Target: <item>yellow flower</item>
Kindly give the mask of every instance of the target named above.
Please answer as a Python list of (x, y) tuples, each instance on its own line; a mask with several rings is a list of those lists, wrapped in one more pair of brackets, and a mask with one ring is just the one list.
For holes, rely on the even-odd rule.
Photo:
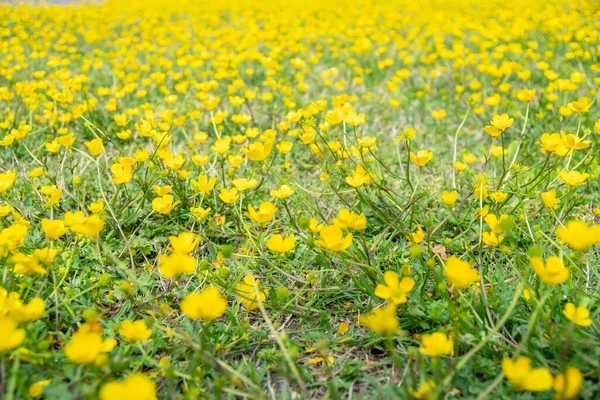
[(495, 113), (492, 118), (491, 124), (496, 128), (502, 132), (508, 128), (513, 124), (515, 118), (511, 118), (507, 115), (509, 114), (504, 114), (498, 115), (500, 114)]
[(13, 349), (20, 345), (24, 340), (26, 335), (25, 330), (17, 328), (17, 324), (15, 320), (8, 316), (0, 316), (0, 336), (2, 339), (0, 342), (0, 353), (9, 350)]
[(28, 390), (29, 395), (33, 398), (41, 396), (43, 392), (43, 388), (51, 383), (50, 379), (46, 380), (41, 380), (31, 384)]
[(407, 142), (411, 140), (415, 137), (416, 133), (415, 129), (413, 128), (407, 128), (402, 132), (401, 137), (407, 141)]
[(90, 141), (84, 143), (90, 153), (91, 154), (96, 157), (100, 156), (105, 150), (103, 145), (103, 141), (101, 138), (97, 138)]
[(152, 205), (152, 209), (160, 214), (169, 215), (175, 206), (181, 203), (179, 200), (173, 202), (173, 196), (168, 194), (154, 199), (153, 198)]
[(242, 191), (256, 187), (257, 183), (259, 182), (255, 179), (251, 179), (239, 178), (238, 179), (234, 179), (232, 182), (237, 189), (241, 191)]
[(468, 164), (471, 164), (477, 160), (475, 159), (477, 159), (475, 155), (471, 153), (463, 153), (462, 157), (464, 161)]
[(230, 189), (222, 188), (220, 194), (219, 193), (219, 198), (224, 202), (228, 204), (232, 204), (233, 203), (239, 199), (238, 189), (234, 188)]
[(101, 201), (97, 201), (99, 202), (94, 202), (89, 204), (87, 207), (87, 209), (93, 213), (98, 213), (104, 209), (104, 203)]
[(560, 156), (564, 156), (568, 153), (568, 149), (564, 143), (562, 138), (560, 134), (556, 133), (548, 134), (550, 133), (545, 133), (540, 136), (541, 152), (544, 154), (556, 154)]
[(45, 274), (47, 273), (46, 269), (42, 268), (39, 263), (38, 259), (32, 256), (24, 254), (20, 252), (16, 252), (12, 257), (14, 264), (13, 272), (25, 275), (36, 274)]
[(62, 192), (55, 186), (57, 185), (54, 185), (50, 186), (45, 186), (40, 189), (40, 192), (45, 195), (45, 198), (49, 207), (51, 207), (56, 204), (59, 203), (62, 196)]
[(366, 228), (367, 222), (366, 216), (363, 213), (359, 214), (353, 211), (344, 208), (339, 211), (337, 218), (333, 218), (333, 223), (341, 228), (345, 228), (357, 230), (363, 230)]
[(198, 207), (193, 207), (189, 209), (191, 210), (190, 211), (193, 216), (197, 218), (202, 219), (206, 218), (210, 213), (211, 212), (211, 208), (210, 207), (206, 208)]
[(433, 156), (433, 152), (432, 152), (428, 150), (419, 150), (416, 154), (412, 152), (410, 152), (410, 157), (411, 161), (421, 168), (422, 168), (431, 160)]
[(346, 177), (345, 180), (350, 186), (357, 188), (363, 185), (369, 185), (371, 182), (371, 174), (367, 173), (361, 165), (357, 165), (351, 176)]
[(596, 225), (588, 226), (584, 221), (572, 220), (567, 222), (566, 226), (559, 226), (556, 230), (557, 238), (563, 243), (577, 251), (584, 251), (590, 247), (600, 243), (600, 225)]
[(542, 192), (541, 191), (540, 195), (544, 204), (546, 208), (551, 209), (555, 209), (560, 202), (560, 200), (556, 198), (556, 190), (550, 190), (552, 191)]
[(113, 175), (112, 182), (115, 184), (120, 184), (127, 183), (131, 180), (132, 176), (132, 170), (131, 165), (120, 163), (111, 165), (111, 171)]
[(295, 246), (296, 242), (294, 238), (290, 236), (284, 238), (281, 234), (275, 234), (266, 242), (267, 248), (272, 251), (277, 253), (284, 254), (292, 250)]
[(127, 119), (127, 115), (124, 113), (120, 114), (116, 114), (113, 116), (114, 120), (118, 126), (122, 127), (128, 124), (129, 120)]
[(502, 364), (502, 369), (508, 380), (519, 390), (533, 391), (534, 392), (545, 391), (551, 389), (553, 384), (553, 378), (550, 372), (545, 368), (540, 367), (532, 369), (531, 366), (531, 361), (529, 358), (521, 356), (514, 360), (507, 358), (503, 359)]
[(568, 319), (576, 325), (582, 326), (586, 327), (591, 325), (593, 321), (589, 318), (590, 312), (586, 307), (582, 306), (576, 306), (572, 303), (568, 302), (563, 309), (563, 313), (567, 319)]
[(65, 220), (51, 220), (44, 218), (41, 222), (41, 226), (44, 233), (48, 239), (53, 240), (58, 239), (65, 234), (68, 230), (65, 225)]
[(479, 281), (479, 275), (476, 269), (475, 269), (467, 262), (460, 259), (455, 256), (450, 256), (445, 263), (445, 275), (450, 284), (456, 289), (461, 289), (470, 286), (470, 285)]
[(148, 328), (143, 320), (132, 321), (127, 319), (121, 322), (119, 332), (127, 341), (134, 342), (138, 342), (146, 340), (150, 338), (153, 332)]
[(580, 98), (576, 101), (568, 103), (568, 107), (571, 111), (575, 112), (580, 113), (588, 112), (590, 110), (592, 103), (593, 105), (593, 101), (591, 98), (587, 97), (583, 97), (581, 98)]
[(389, 302), (385, 306), (372, 310), (370, 313), (361, 315), (358, 321), (361, 325), (365, 326), (377, 333), (383, 335), (391, 335), (397, 332), (399, 327), (399, 323), (396, 314), (396, 306), (393, 302)]
[(142, 400), (156, 400), (156, 384), (148, 377), (142, 373), (137, 372), (129, 375), (122, 381), (111, 381), (102, 385), (99, 392), (99, 400), (105, 400), (127, 399)]
[(563, 143), (569, 148), (575, 150), (584, 149), (590, 146), (591, 142), (590, 140), (581, 140), (577, 135), (573, 134), (566, 134), (563, 132), (561, 132), (561, 136), (563, 140)]
[(231, 139), (231, 138), (227, 136), (227, 137), (218, 138), (215, 142), (213, 146), (210, 147), (213, 151), (221, 155), (224, 155), (230, 149)]
[(441, 109), (442, 110), (436, 110), (432, 111), (432, 117), (437, 120), (441, 120), (445, 118), (447, 114), (445, 110)]
[(28, 175), (33, 178), (35, 177), (39, 177), (43, 174), (44, 170), (44, 166), (40, 166), (28, 172)]
[(413, 391), (412, 394), (415, 399), (422, 400), (428, 400), (433, 399), (433, 391), (436, 387), (436, 385), (434, 381), (433, 380), (429, 380), (421, 385), (417, 391)]
[(192, 252), (196, 247), (199, 241), (199, 237), (194, 234), (190, 232), (183, 232), (176, 236), (169, 236), (169, 238), (173, 252), (188, 254)]
[(508, 153), (508, 149), (504, 148), (501, 146), (492, 145), (490, 148), (490, 155), (496, 158), (502, 157), (502, 156), (507, 154)]
[(208, 156), (203, 154), (196, 154), (191, 157), (192, 162), (196, 165), (200, 167), (201, 167), (207, 164), (210, 160)]
[(487, 133), (494, 139), (495, 139), (502, 134), (503, 131), (494, 126), (486, 126), (482, 129)]
[(533, 269), (543, 282), (551, 286), (555, 286), (560, 283), (565, 281), (569, 275), (569, 270), (565, 268), (563, 262), (559, 257), (553, 256), (547, 258), (545, 265), (543, 261), (540, 257), (532, 257), (530, 261)]
[(344, 121), (348, 124), (352, 126), (357, 126), (363, 124), (364, 124), (366, 116), (364, 113), (357, 113), (353, 111), (348, 112), (344, 117)]
[(36, 320), (40, 318), (44, 315), (45, 309), (45, 305), (44, 301), (40, 298), (34, 298), (30, 300), (28, 304), (24, 304), (21, 300), (17, 298), (13, 298), (10, 304), (10, 316), (18, 323)]
[(263, 223), (272, 222), (274, 215), (278, 209), (274, 205), (273, 203), (269, 202), (262, 202), (259, 207), (257, 211), (252, 205), (248, 205), (248, 211), (244, 214), (251, 220), (258, 223)]
[(586, 184), (587, 179), (590, 175), (587, 173), (581, 173), (577, 171), (567, 171), (563, 170), (559, 172), (559, 176), (563, 182), (571, 187), (578, 186)]
[(495, 214), (489, 213), (484, 218), (484, 220), (488, 226), (494, 233), (498, 234), (502, 232), (503, 230), (502, 226), (502, 222), (508, 220), (509, 216), (506, 214), (502, 214), (498, 220), (498, 218)]
[(191, 180), (192, 188), (195, 190), (200, 192), (205, 195), (209, 194), (214, 188), (217, 181), (218, 180), (214, 177), (209, 178), (205, 175), (200, 175), (197, 180)]
[(171, 191), (172, 187), (173, 186), (164, 186), (162, 187), (157, 185), (153, 185), (152, 187), (153, 191), (158, 195), (156, 196), (163, 196), (167, 194)]
[(18, 223), (15, 220), (15, 224), (1, 230), (0, 231), (0, 258), (5, 256), (16, 249), (22, 246), (26, 237), (27, 237), (29, 226), (25, 224)]
[(507, 197), (509, 193), (497, 191), (495, 192), (493, 192), (490, 196), (494, 202), (499, 203), (503, 202)]
[(419, 225), (416, 225), (416, 231), (414, 232), (409, 234), (407, 238), (412, 241), (416, 244), (423, 242), (425, 237), (424, 233), (422, 229)]
[(103, 354), (111, 351), (116, 345), (116, 339), (102, 339), (102, 328), (95, 328), (89, 324), (83, 324), (73, 336), (70, 342), (64, 348), (64, 352), (66, 357), (73, 362), (79, 364), (84, 364), (101, 363), (104, 359)]
[(181, 302), (180, 307), (182, 311), (189, 319), (209, 321), (217, 319), (225, 312), (227, 305), (226, 299), (222, 297), (219, 289), (213, 286), (208, 286), (199, 293), (188, 294)]
[(9, 214), (14, 211), (13, 207), (9, 205), (4, 205), (0, 206), (0, 217), (5, 217)]
[(280, 153), (285, 155), (289, 153), (292, 149), (294, 144), (293, 142), (285, 141), (280, 141), (276, 146), (277, 149)]
[(279, 189), (273, 190), (270, 191), (270, 195), (273, 197), (280, 199), (284, 199), (290, 196), (296, 192), (289, 186), (285, 184), (282, 184)]
[(164, 254), (158, 255), (159, 271), (164, 278), (172, 278), (182, 274), (195, 272), (196, 268), (196, 259), (188, 254), (177, 252), (168, 255)]
[(319, 233), (321, 238), (320, 240), (316, 240), (315, 244), (322, 247), (335, 252), (340, 252), (348, 248), (352, 243), (352, 233), (348, 233), (347, 237), (343, 237), (342, 228), (336, 225), (330, 225), (322, 228)]
[(492, 247), (497, 247), (499, 244), (504, 238), (502, 235), (497, 235), (496, 233), (492, 232), (483, 232), (482, 235), (482, 240), (485, 245)]
[(247, 149), (245, 148), (240, 151), (247, 156), (249, 160), (256, 161), (263, 161), (270, 155), (272, 148), (273, 144), (273, 140), (268, 140), (265, 144), (258, 142), (254, 142), (249, 144)]
[(362, 138), (358, 138), (357, 141), (360, 146), (368, 148), (372, 147), (376, 143), (377, 139), (376, 137), (365, 136)]
[(422, 343), (420, 349), (420, 353), (434, 357), (450, 355), (453, 350), (454, 344), (453, 340), (449, 339), (445, 333), (440, 332), (436, 332), (428, 335), (423, 335), (422, 339)]
[(582, 374), (578, 369), (574, 367), (568, 366), (564, 373), (560, 373), (555, 376), (554, 383), (555, 399), (570, 399), (576, 397), (583, 382), (583, 378)]
[(516, 94), (516, 96), (519, 101), (528, 102), (532, 101), (535, 98), (536, 94), (536, 90), (534, 89), (525, 89), (518, 91)]
[(134, 154), (133, 158), (138, 162), (143, 162), (147, 160), (150, 156), (149, 150), (147, 149), (138, 149)]
[(0, 193), (2, 193), (6, 191), (11, 188), (14, 184), (16, 180), (16, 171), (14, 170), (10, 170), (4, 173), (0, 173)]
[(461, 172), (467, 169), (468, 167), (468, 165), (467, 164), (462, 162), (463, 161), (456, 161), (453, 165), (454, 169), (458, 171), (459, 172)]
[(473, 188), (475, 197), (478, 199), (483, 200), (487, 199), (488, 195), (488, 189), (485, 183), (483, 182), (479, 182), (475, 184)]
[(259, 306), (257, 299), (262, 303), (266, 300), (267, 290), (260, 290), (259, 286), (260, 280), (254, 278), (253, 274), (249, 274), (244, 277), (243, 282), (237, 284), (235, 291), (238, 295), (240, 300), (245, 308), (250, 311), (257, 309)]
[(392, 271), (386, 271), (383, 276), (385, 284), (378, 284), (375, 289), (375, 295), (380, 298), (388, 300), (395, 304), (404, 304), (407, 300), (407, 294), (411, 291), (415, 284), (414, 279), (407, 277), (403, 277), (401, 281), (399, 279), (397, 274)]
[(456, 190), (454, 190), (450, 192), (446, 190), (445, 189), (442, 193), (441, 197), (443, 202), (448, 206), (452, 206), (457, 200), (458, 196), (458, 194)]

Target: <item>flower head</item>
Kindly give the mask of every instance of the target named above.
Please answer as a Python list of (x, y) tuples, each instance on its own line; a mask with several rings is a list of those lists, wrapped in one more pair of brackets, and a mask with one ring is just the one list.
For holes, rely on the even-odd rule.
[(210, 321), (218, 318), (225, 312), (227, 305), (226, 299), (222, 297), (220, 291), (215, 286), (208, 286), (199, 293), (187, 294), (180, 304), (181, 311), (190, 319), (199, 320)]
[(589, 318), (590, 312), (586, 307), (582, 306), (576, 306), (572, 303), (568, 302), (564, 308), (563, 313), (567, 319), (568, 319), (576, 325), (586, 327), (592, 325), (592, 320)]
[(420, 349), (421, 354), (428, 355), (434, 357), (450, 355), (452, 352), (454, 345), (453, 340), (449, 339), (445, 333), (440, 332), (436, 332), (431, 334), (423, 335), (422, 339), (422, 343)]
[(532, 368), (530, 359), (522, 356), (515, 359), (505, 358), (502, 362), (502, 369), (508, 380), (519, 390), (523, 390), (536, 392), (549, 390), (553, 384), (553, 378), (550, 372), (544, 368)]
[(557, 227), (556, 234), (559, 240), (576, 251), (585, 251), (590, 247), (600, 243), (600, 225), (587, 225), (585, 222), (576, 220), (571, 220), (566, 223), (566, 225)]
[(569, 277), (569, 270), (564, 266), (563, 261), (558, 257), (552, 256), (547, 258), (545, 265), (543, 261), (540, 257), (532, 257), (530, 261), (533, 269), (543, 282), (551, 286), (555, 286), (559, 283), (563, 282)]
[(182, 202), (178, 200), (174, 202), (173, 200), (173, 196), (169, 194), (153, 199), (152, 204), (152, 209), (158, 213), (166, 215), (170, 215), (171, 211), (179, 204)]
[(326, 249), (330, 250), (334, 252), (340, 252), (348, 248), (352, 243), (352, 233), (348, 233), (344, 238), (342, 228), (337, 225), (330, 225), (322, 228), (319, 233), (321, 239), (315, 241), (315, 244)]
[(138, 342), (146, 340), (150, 338), (152, 334), (152, 330), (148, 328), (143, 320), (132, 321), (127, 319), (121, 322), (119, 332), (127, 341), (134, 342)]
[(122, 381), (110, 381), (102, 385), (100, 389), (99, 396), (99, 400), (129, 399), (142, 400), (156, 400), (156, 385), (149, 377), (144, 374), (139, 372), (136, 372), (129, 375)]
[(273, 203), (269, 202), (262, 202), (259, 206), (257, 211), (252, 205), (248, 205), (248, 212), (245, 213), (246, 216), (253, 221), (259, 223), (263, 223), (272, 222), (274, 215), (278, 209)]
[(479, 273), (469, 263), (451, 255), (445, 262), (445, 275), (450, 284), (456, 289), (461, 289), (470, 286), (470, 285), (479, 281)]
[(359, 323), (380, 334), (385, 335), (391, 335), (397, 332), (399, 327), (399, 323), (396, 314), (396, 305), (392, 302), (390, 302), (382, 307), (374, 309), (374, 310), (367, 314), (361, 315), (359, 318)]
[(433, 152), (428, 150), (419, 150), (416, 154), (412, 152), (410, 152), (410, 157), (411, 161), (421, 168), (422, 168), (431, 160), (433, 156)]
[(263, 302), (266, 300), (267, 290), (260, 290), (259, 283), (260, 285), (260, 280), (254, 278), (254, 275), (249, 274), (244, 277), (243, 282), (239, 283), (236, 287), (236, 291), (238, 295), (240, 300), (246, 309), (251, 311), (257, 309), (259, 306), (257, 299), (261, 302)]
[(383, 299), (389, 300), (395, 304), (401, 304), (407, 302), (407, 294), (411, 291), (415, 284), (415, 280), (409, 277), (403, 277), (401, 281), (394, 271), (386, 271), (383, 276), (385, 284), (378, 284), (375, 289), (375, 295)]
[(296, 242), (294, 238), (290, 236), (284, 237), (280, 234), (276, 234), (270, 237), (266, 244), (268, 249), (276, 253), (284, 254), (292, 250), (295, 246)]

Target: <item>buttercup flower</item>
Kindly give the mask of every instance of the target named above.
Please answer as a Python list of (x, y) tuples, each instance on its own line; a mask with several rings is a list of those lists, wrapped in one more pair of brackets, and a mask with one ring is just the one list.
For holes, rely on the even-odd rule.
[(433, 152), (432, 152), (428, 150), (419, 150), (416, 154), (412, 152), (410, 153), (410, 157), (411, 161), (421, 168), (423, 168), (433, 157)]
[(330, 250), (334, 252), (340, 252), (348, 248), (352, 243), (352, 233), (348, 233), (344, 238), (342, 228), (336, 225), (331, 225), (322, 228), (319, 233), (321, 239), (315, 241), (315, 244), (324, 248)]
[(453, 350), (454, 344), (453, 340), (449, 339), (446, 334), (440, 332), (436, 332), (431, 334), (423, 335), (422, 340), (422, 344), (419, 350), (423, 354), (435, 357), (450, 355)]
[(227, 305), (226, 299), (222, 297), (220, 292), (215, 286), (208, 286), (199, 293), (189, 294), (180, 302), (181, 311), (189, 318), (196, 320), (210, 321), (218, 318), (225, 312)]
[(371, 313), (362, 315), (359, 318), (359, 323), (364, 326), (365, 326), (377, 333), (383, 335), (391, 335), (397, 332), (399, 328), (399, 323), (396, 317), (396, 306), (392, 301), (386, 305), (382, 307), (374, 309)]
[(461, 260), (454, 256), (450, 256), (445, 263), (445, 275), (450, 284), (456, 289), (461, 289), (469, 286), (474, 283), (479, 282), (479, 274), (468, 262)]
[(545, 391), (551, 389), (553, 385), (553, 378), (550, 372), (546, 369), (541, 367), (537, 368), (531, 368), (531, 359), (521, 356), (514, 360), (506, 357), (502, 362), (502, 369), (508, 380), (519, 390), (523, 390), (536, 392)]
[(400, 281), (396, 272), (390, 271), (386, 271), (383, 276), (385, 284), (386, 285), (378, 284), (375, 289), (375, 295), (383, 299), (388, 299), (395, 304), (401, 304), (407, 302), (407, 294), (411, 291), (415, 284), (415, 280), (409, 277), (404, 277)]
[(582, 306), (576, 306), (572, 303), (567, 303), (564, 308), (563, 313), (567, 319), (568, 319), (572, 322), (577, 325), (586, 327), (591, 325), (593, 321), (589, 318), (590, 312), (586, 307)]
[(284, 237), (280, 234), (276, 234), (270, 237), (266, 244), (268, 249), (276, 253), (284, 254), (290, 251), (295, 247), (296, 243), (295, 239), (290, 236)]

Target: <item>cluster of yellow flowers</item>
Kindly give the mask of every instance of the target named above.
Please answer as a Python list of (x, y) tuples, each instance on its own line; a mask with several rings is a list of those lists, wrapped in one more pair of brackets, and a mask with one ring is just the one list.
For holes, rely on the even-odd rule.
[[(591, 2), (494, 0), (426, 1), (277, 2), (135, 1), (113, 0), (66, 6), (0, 4), (0, 398), (30, 397), (124, 399), (239, 397), (262, 398), (274, 371), (288, 382), (278, 388), (280, 397), (342, 397), (342, 387), (370, 397), (441, 398), (448, 395), (514, 398), (516, 391), (540, 392), (553, 390), (555, 398), (598, 397), (598, 305), (600, 222), (600, 119), (597, 112), (600, 96), (600, 9)], [(389, 375), (404, 371), (397, 388), (375, 387), (372, 375)], [(472, 385), (474, 375), (486, 384)]]

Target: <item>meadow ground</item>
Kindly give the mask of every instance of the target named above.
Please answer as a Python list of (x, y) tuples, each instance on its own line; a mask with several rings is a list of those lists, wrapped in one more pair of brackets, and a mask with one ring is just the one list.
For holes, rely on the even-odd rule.
[(32, 398), (63, 399), (287, 398), (542, 399), (600, 398), (600, 202), (600, 106), (600, 6), (599, 2), (534, 0), (390, 1), (197, 1), (113, 0), (103, 3), (62, 6), (0, 5), (0, 398), (9, 400)]

